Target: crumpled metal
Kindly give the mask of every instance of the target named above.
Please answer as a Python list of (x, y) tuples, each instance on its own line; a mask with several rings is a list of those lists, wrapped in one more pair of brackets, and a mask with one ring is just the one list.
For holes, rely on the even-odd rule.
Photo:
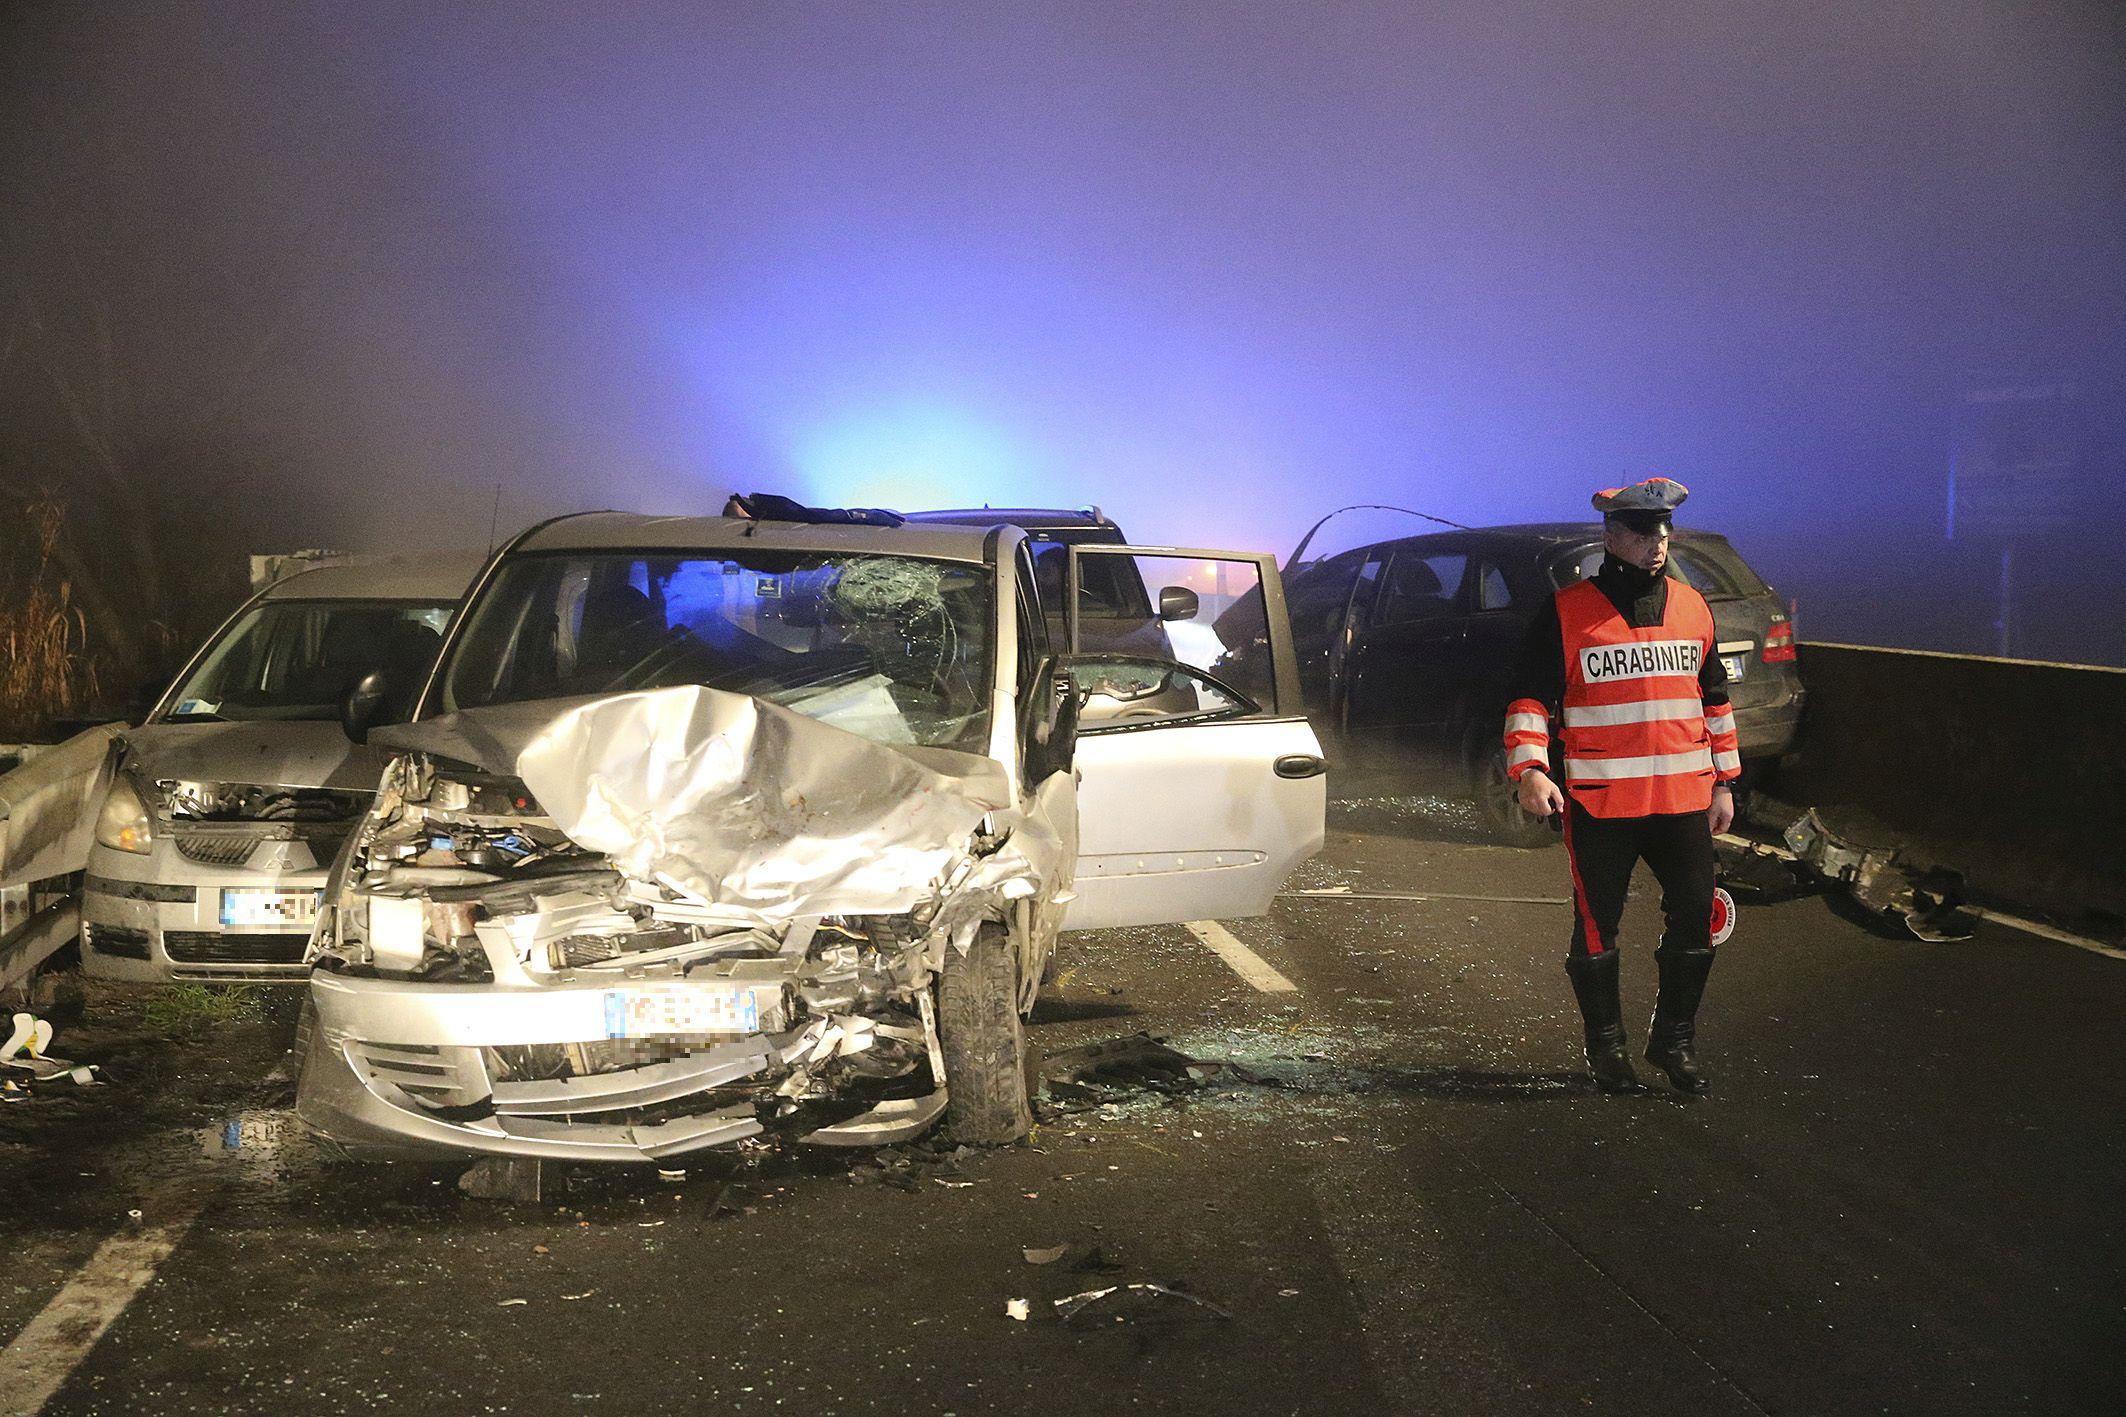
[[(697, 686), (681, 686), (605, 697), (563, 708), (518, 752), (516, 773), (561, 831), (584, 849), (601, 853), (621, 872), (720, 908), (734, 919), (766, 925), (804, 915), (892, 915), (936, 903), (933, 929), (964, 949), (980, 919), (993, 915), (999, 901), (1032, 894), (1070, 865), (1058, 855), (1075, 830), (1009, 810), (1008, 785), (994, 763), (975, 755), (926, 750), (926, 760), (755, 698)], [(1002, 849), (977, 855), (973, 841), (985, 818), (1005, 841)]]

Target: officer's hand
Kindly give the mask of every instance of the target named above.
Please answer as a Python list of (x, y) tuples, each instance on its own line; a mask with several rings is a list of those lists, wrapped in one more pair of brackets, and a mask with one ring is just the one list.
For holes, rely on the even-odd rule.
[(1715, 786), (1708, 814), (1711, 832), (1715, 835), (1726, 833), (1732, 826), (1735, 814), (1734, 802), (1730, 789), (1724, 784)]
[(1545, 818), (1565, 810), (1565, 798), (1560, 788), (1541, 770), (1532, 768), (1519, 779), (1518, 793), (1521, 809), (1533, 817)]

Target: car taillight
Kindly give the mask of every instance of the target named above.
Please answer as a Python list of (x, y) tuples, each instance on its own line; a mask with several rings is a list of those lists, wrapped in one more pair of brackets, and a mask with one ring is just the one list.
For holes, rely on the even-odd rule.
[(1773, 624), (1766, 633), (1760, 657), (1763, 662), (1769, 664), (1794, 662), (1797, 658), (1791, 622)]

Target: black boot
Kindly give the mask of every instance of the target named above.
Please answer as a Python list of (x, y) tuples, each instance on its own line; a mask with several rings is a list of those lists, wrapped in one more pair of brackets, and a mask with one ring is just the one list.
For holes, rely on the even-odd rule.
[(1568, 958), (1567, 967), (1583, 1018), (1587, 1061), (1600, 1091), (1615, 1094), (1643, 1090), (1626, 1052), (1619, 993), (1619, 958), (1615, 950), (1596, 955), (1579, 955)]
[(1676, 1090), (1693, 1094), (1706, 1092), (1711, 1084), (1699, 1066), (1694, 1051), (1695, 1017), (1714, 958), (1712, 949), (1677, 949), (1665, 947), (1657, 951), (1659, 987), (1656, 1010), (1650, 1025), (1646, 1059), (1665, 1071)]

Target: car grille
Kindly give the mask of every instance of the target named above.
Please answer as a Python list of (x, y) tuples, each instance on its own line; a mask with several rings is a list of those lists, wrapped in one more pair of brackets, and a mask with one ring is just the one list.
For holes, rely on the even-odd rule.
[(214, 825), (198, 824), (181, 820), (170, 823), (173, 839), (181, 856), (204, 865), (237, 866), (246, 863), (261, 843), (272, 841), (301, 841), (307, 843), (318, 864), (329, 862), (355, 824), (353, 820), (310, 822), (266, 822)]
[(255, 833), (194, 833), (175, 834), (174, 840), (177, 850), (186, 858), (197, 863), (227, 866), (240, 865), (247, 861), (263, 839)]
[(151, 958), (149, 937), (147, 930), (94, 924), (83, 924), (84, 939), (91, 950), (104, 955), (145, 961)]
[(204, 964), (296, 964), (302, 962), (309, 937), (302, 933), (260, 934), (228, 934), (212, 932), (170, 930), (164, 933), (164, 949), (173, 962)]

